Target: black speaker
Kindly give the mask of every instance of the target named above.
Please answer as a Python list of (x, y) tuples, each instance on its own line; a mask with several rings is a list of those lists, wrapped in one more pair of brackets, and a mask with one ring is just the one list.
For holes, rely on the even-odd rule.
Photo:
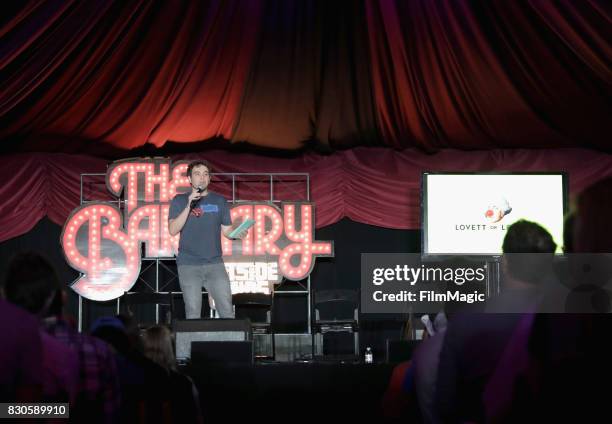
[(386, 363), (397, 363), (405, 361), (410, 360), (412, 356), (414, 350), (420, 341), (418, 340), (396, 340), (386, 339)]
[(249, 319), (193, 319), (191, 320), (178, 320), (174, 322), (173, 327), (175, 333), (176, 351), (177, 360), (183, 360), (191, 358), (191, 350), (193, 342), (207, 342), (252, 341), (251, 326)]
[(254, 360), (253, 347), (253, 340), (246, 341), (204, 341), (192, 342), (191, 353), (191, 363), (195, 366), (201, 366), (223, 364), (245, 364), (252, 365)]

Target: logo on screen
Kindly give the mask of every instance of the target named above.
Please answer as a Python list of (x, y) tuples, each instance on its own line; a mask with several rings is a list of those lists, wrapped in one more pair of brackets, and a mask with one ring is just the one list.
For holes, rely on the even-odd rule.
[(507, 215), (513, 210), (506, 199), (502, 197), (493, 202), (490, 203), (487, 207), (484, 214), (486, 220), (491, 223), (495, 223), (499, 222)]

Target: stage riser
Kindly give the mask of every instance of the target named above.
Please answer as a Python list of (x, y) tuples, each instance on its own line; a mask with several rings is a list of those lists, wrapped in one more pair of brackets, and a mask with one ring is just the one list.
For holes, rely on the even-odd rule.
[(208, 341), (243, 341), (247, 340), (246, 336), (244, 332), (238, 332), (226, 331), (218, 332), (213, 331), (209, 332), (186, 332), (176, 333), (176, 357), (180, 359), (190, 358), (191, 344), (192, 342), (201, 341), (203, 342)]
[(251, 330), (249, 320), (229, 319), (201, 319), (199, 320), (178, 320), (174, 322), (173, 329), (175, 333), (176, 353), (177, 359), (181, 360), (186, 359), (191, 357), (191, 342), (205, 342), (244, 341), (251, 340)]
[[(275, 334), (275, 360), (281, 362), (290, 362), (301, 359), (307, 359), (312, 354), (311, 347), (312, 339), (310, 335), (306, 334)], [(199, 341), (245, 341), (245, 336), (244, 332), (219, 331), (211, 331), (209, 332), (180, 332), (176, 334), (176, 354), (177, 358), (186, 358), (190, 357), (191, 342)], [(256, 358), (272, 358), (272, 342), (271, 335), (267, 334), (256, 334), (252, 336), (253, 340), (254, 352)]]

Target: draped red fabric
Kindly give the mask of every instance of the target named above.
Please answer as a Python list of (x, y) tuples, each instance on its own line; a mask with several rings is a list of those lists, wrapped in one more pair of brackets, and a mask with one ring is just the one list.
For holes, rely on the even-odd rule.
[[(150, 142), (160, 147), (169, 139), (193, 141), (219, 136), (230, 139), (255, 41), (260, 11), (260, 2), (212, 1), (202, 2), (62, 2), (31, 3), (3, 29), (3, 45), (9, 49), (0, 59), (3, 65), (1, 115), (4, 123), (0, 136), (30, 136), (25, 148), (41, 150), (67, 150), (66, 140), (79, 139), (78, 147), (69, 150), (96, 150), (100, 141), (124, 149), (130, 149)], [(35, 134), (52, 134), (60, 137), (42, 142)], [(56, 140), (56, 145), (45, 145), (50, 140)]]
[(596, 0), (574, 1), (488, 1), (484, 2), (416, 0), (328, 1), (241, 0), (111, 1), (33, 1), (4, 3), (0, 32), (0, 138), (4, 152), (36, 151), (82, 153), (107, 157), (124, 157), (129, 150), (147, 145), (156, 149), (170, 141), (185, 143), (217, 138), (291, 150), (312, 144), (330, 151), (354, 146), (385, 146), (436, 151), (445, 147), (465, 150), (505, 148), (585, 147), (609, 150), (612, 108), (612, 23), (609, 2)]
[[(383, 148), (358, 148), (325, 156), (308, 154), (293, 158), (277, 158), (245, 153), (238, 154), (216, 149), (206, 154), (175, 155), (172, 160), (204, 158), (210, 161), (217, 172), (235, 172), (266, 173), (273, 172), (308, 173), (310, 177), (311, 200), (316, 204), (316, 228), (332, 224), (345, 217), (361, 223), (396, 229), (418, 229), (420, 224), (420, 180), (422, 171), (565, 171), (569, 174), (570, 195), (578, 193), (594, 182), (612, 174), (612, 155), (580, 149), (498, 150), (471, 152), (448, 150), (432, 155), (413, 150), (398, 152)], [(62, 225), (73, 209), (79, 206), (81, 198), (81, 174), (105, 173), (109, 162), (105, 160), (82, 155), (54, 154), (38, 154), (15, 154), (0, 158), (0, 178), (4, 183), (0, 188), (0, 242), (25, 233), (46, 215), (55, 223)], [(83, 199), (88, 200), (111, 200), (103, 179), (83, 176)], [(244, 198), (268, 198), (268, 190), (256, 197), (259, 189), (256, 185), (241, 193)], [(231, 185), (216, 183), (211, 188), (227, 196), (231, 195)], [(296, 187), (278, 188), (289, 192)]]
[(349, 1), (268, 1), (265, 7), (260, 41), (245, 89), (243, 102), (233, 139), (247, 141), (260, 146), (280, 148), (300, 148), (308, 141), (339, 147), (374, 143), (376, 126), (369, 74), (369, 56), (366, 48), (367, 36), (363, 2)]
[(580, 140), (580, 144), (609, 148), (610, 120), (604, 116), (610, 116), (612, 37), (610, 14), (596, 2), (541, 2), (503, 1), (477, 2), (417, 0), (408, 2), (382, 0), (378, 2), (366, 2), (374, 93), (378, 121), (383, 137), (400, 147), (409, 143), (430, 150), (446, 147), (471, 148), (569, 146)]

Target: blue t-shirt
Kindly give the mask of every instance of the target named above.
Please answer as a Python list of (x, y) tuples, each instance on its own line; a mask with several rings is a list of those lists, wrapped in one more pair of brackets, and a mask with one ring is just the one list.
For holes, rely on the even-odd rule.
[[(177, 259), (177, 265), (199, 265), (207, 263), (216, 263), (222, 261), (221, 234), (221, 225), (231, 225), (230, 209), (224, 197), (209, 191), (206, 196), (200, 198), (196, 206), (190, 213), (184, 226), (181, 231)], [(189, 193), (175, 195), (171, 202), (169, 212), (169, 219), (175, 219), (187, 206)]]

